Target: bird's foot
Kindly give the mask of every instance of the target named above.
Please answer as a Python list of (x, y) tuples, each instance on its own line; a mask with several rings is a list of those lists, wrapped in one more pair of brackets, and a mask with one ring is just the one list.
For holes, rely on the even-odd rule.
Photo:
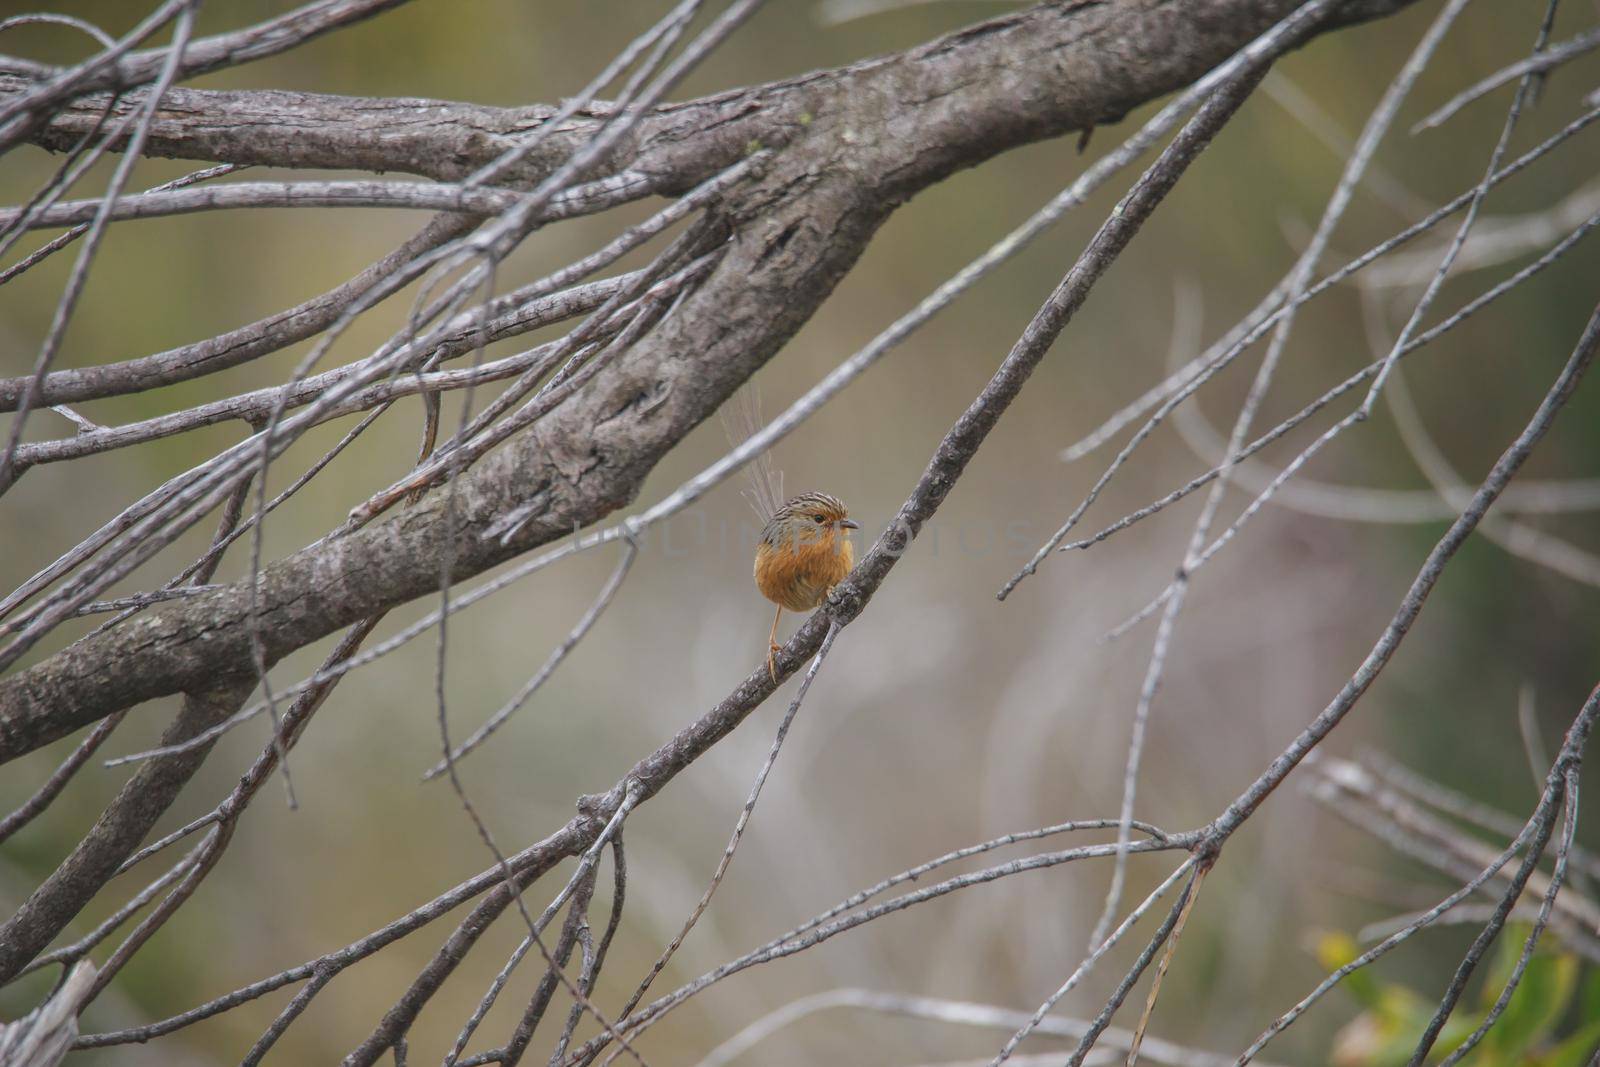
[(769, 644), (769, 650), (767, 658), (770, 677), (775, 685), (777, 681), (775, 663), (775, 655), (782, 647), (778, 644), (774, 642)]

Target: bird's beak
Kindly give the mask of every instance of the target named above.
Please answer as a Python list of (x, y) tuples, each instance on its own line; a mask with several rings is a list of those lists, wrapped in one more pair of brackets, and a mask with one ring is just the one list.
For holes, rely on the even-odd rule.
[(853, 530), (860, 529), (860, 524), (853, 520), (849, 519), (845, 519), (840, 521), (839, 525), (843, 528)]

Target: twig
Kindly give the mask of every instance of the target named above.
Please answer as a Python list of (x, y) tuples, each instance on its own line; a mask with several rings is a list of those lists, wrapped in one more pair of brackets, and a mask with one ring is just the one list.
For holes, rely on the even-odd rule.
[(1135, 984), (1161, 947), (1170, 937), (1192, 896), (1200, 871), (1198, 867), (1191, 876), (1189, 884), (1174, 903), (1162, 925), (1152, 937), (1094, 1019), (1067, 1062), (1068, 1067), (1082, 1067), (1083, 1062)]
[(82, 938), (70, 944), (37, 957), (18, 973), (20, 977), (57, 963), (72, 964), (85, 957), (91, 950), (187, 871), (200, 856), (198, 848), (182, 858), (167, 871), (142, 889), (121, 907)]
[[(1565, 540), (1513, 519), (1491, 516), (1479, 527), (1485, 537), (1509, 553), (1579, 583), (1600, 588), (1600, 559)], [(1404, 375), (1397, 366), (1393, 372), (1385, 398), (1404, 446), (1418, 468), (1442, 499), (1458, 508), (1471, 491), (1428, 432), (1417, 409)], [(1368, 296), (1363, 301), (1370, 328), (1375, 334), (1380, 325), (1375, 321), (1378, 311)]]
[[(0, 286), (5, 284), (67, 246), (89, 231), (89, 224), (75, 227), (64, 234), (58, 236), (14, 264), (0, 271)], [(194, 172), (154, 187), (151, 192), (178, 189), (247, 169), (247, 164), (221, 164)], [(0, 410), (5, 410), (8, 402), (15, 405), (26, 386), (26, 380), (0, 380)], [(78, 371), (48, 373), (38, 388), (38, 401), (66, 414), (69, 410), (52, 398), (51, 383), (57, 374), (76, 375)], [(90, 423), (87, 428), (94, 429), (94, 424)]]
[(1459, 93), (1444, 105), (1411, 127), (1412, 134), (1435, 128), (1447, 121), (1463, 108), (1493, 91), (1517, 79), (1546, 72), (1600, 46), (1600, 29), (1594, 29), (1581, 34), (1559, 45), (1540, 51), (1485, 78)]
[(5, 841), (47, 808), (66, 786), (82, 765), (94, 754), (125, 716), (127, 712), (119, 712), (100, 721), (27, 801), (0, 820), (0, 843)]
[[(581, 936), (581, 942), (585, 948), (584, 963), (578, 982), (578, 989), (582, 996), (575, 998), (562, 1033), (550, 1058), (550, 1063), (559, 1063), (565, 1056), (583, 1012), (583, 999), (590, 996), (621, 920), (626, 891), (626, 871), (621, 832), (613, 837), (613, 895), (610, 917), (598, 947), (591, 954), (588, 939)], [(508, 1043), (508, 1056), (506, 1062), (510, 1062), (511, 1045)], [(586, 931), (580, 929), (580, 935), (586, 935)]]
[[(89, 367), (56, 370), (48, 373), (38, 390), (41, 403), (75, 402), (142, 391), (233, 367), (314, 336), (333, 322), (344, 305), (418, 255), (459, 236), (473, 226), (474, 220), (456, 215), (440, 215), (403, 244), (339, 286), (288, 309), (208, 339), (152, 355)], [(13, 410), (26, 386), (26, 379), (0, 379), (0, 410)], [(224, 168), (213, 168), (188, 177), (213, 176)], [(225, 164), (229, 171), (240, 168)]]
[[(207, 211), (274, 208), (378, 208), (437, 211), (480, 216), (497, 215), (520, 204), (525, 195), (518, 191), (460, 184), (409, 181), (341, 180), (288, 182), (240, 182), (198, 189), (177, 189), (133, 194), (111, 202), (104, 198), (64, 202), (30, 216), (21, 209), (0, 210), (0, 229), (16, 225), (27, 230), (77, 226), (102, 215), (110, 222), (166, 217)], [(648, 191), (647, 180), (639, 176), (620, 183), (613, 179), (568, 188), (551, 197), (541, 213), (541, 221), (555, 221), (605, 211), (640, 198)]]
[[(1450, 1016), (1477, 964), (1498, 935), (1506, 918), (1519, 897), (1530, 876), (1538, 866), (1552, 829), (1553, 818), (1538, 825), (1521, 865), (1513, 876), (1510, 887), (1505, 891), (1487, 923), (1474, 940), (1457, 969), (1438, 1007), (1431, 1018), (1408, 1062), (1406, 1067), (1420, 1067)], [(1565, 865), (1560, 864), (1557, 871), (1564, 875)]]
[(192, 585), (148, 591), (108, 600), (88, 603), (77, 609), (75, 615), (82, 616), (144, 608), (154, 604), (216, 592), (225, 586), (208, 584)]
[[(519, 1062), (536, 1029), (547, 1010), (559, 982), (557, 969), (566, 966), (582, 931), (586, 929), (588, 902), (593, 889), (594, 878), (592, 871), (573, 899), (564, 925), (551, 956), (553, 962), (547, 968), (506, 1046), (495, 1053), (495, 1061), (512, 1067)], [(464, 1046), (459, 1037), (452, 1056)], [(574, 1009), (581, 1015), (581, 1005), (574, 1004)], [(467, 1061), (455, 1060), (459, 1067)]]
[(1163, 980), (1179, 943), (1181, 936), (1200, 891), (1209, 866), (1197, 865), (1189, 887), (1189, 891), (1157, 968), (1145, 1006), (1130, 1042), (1126, 1060), (1126, 1067), (1133, 1067), (1137, 1064), (1142, 1044), (1157, 1001)]

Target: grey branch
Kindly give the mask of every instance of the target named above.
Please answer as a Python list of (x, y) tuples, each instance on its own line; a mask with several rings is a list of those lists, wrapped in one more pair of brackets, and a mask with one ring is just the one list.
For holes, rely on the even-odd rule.
[[(482, 216), (497, 214), (514, 206), (524, 195), (515, 191), (450, 183), (349, 180), (316, 182), (248, 182), (130, 195), (119, 198), (106, 214), (111, 221), (156, 218), (197, 212), (248, 208), (380, 208), (439, 211)], [(646, 187), (641, 177), (624, 174), (591, 187), (579, 186), (552, 198), (542, 217), (553, 220), (606, 210), (638, 198)], [(73, 226), (92, 221), (105, 204), (100, 198), (59, 203), (30, 217), (23, 209), (0, 210), (0, 229), (21, 225), (28, 230)]]
[(1563, 43), (1536, 53), (1521, 61), (1503, 69), (1463, 91), (1437, 110), (1412, 126), (1413, 134), (1440, 126), (1463, 108), (1498, 88), (1530, 74), (1542, 74), (1600, 46), (1600, 29), (1592, 29)]

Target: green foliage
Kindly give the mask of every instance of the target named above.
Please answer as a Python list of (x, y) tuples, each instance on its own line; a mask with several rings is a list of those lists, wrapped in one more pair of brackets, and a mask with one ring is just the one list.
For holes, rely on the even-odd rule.
[[(1593, 970), (1581, 981), (1582, 964), (1576, 955), (1553, 948), (1546, 937), (1531, 958), (1504, 1010), (1471, 1053), (1460, 1061), (1464, 1067), (1585, 1067), (1600, 1045), (1600, 971)], [(1424, 994), (1398, 983), (1386, 982), (1366, 968), (1348, 974), (1339, 986), (1361, 1007), (1361, 1013), (1337, 1033), (1329, 1061), (1336, 1067), (1404, 1067), (1438, 1005), (1438, 994)], [(1474, 1006), (1465, 997), (1435, 1043), (1427, 1063), (1437, 1063), (1473, 1034), (1489, 1015), (1515, 969), (1530, 928), (1512, 924), (1501, 933), (1492, 962), (1485, 969)], [(1361, 955), (1356, 941), (1345, 933), (1322, 934), (1315, 949), (1320, 962), (1331, 970), (1345, 965)]]

